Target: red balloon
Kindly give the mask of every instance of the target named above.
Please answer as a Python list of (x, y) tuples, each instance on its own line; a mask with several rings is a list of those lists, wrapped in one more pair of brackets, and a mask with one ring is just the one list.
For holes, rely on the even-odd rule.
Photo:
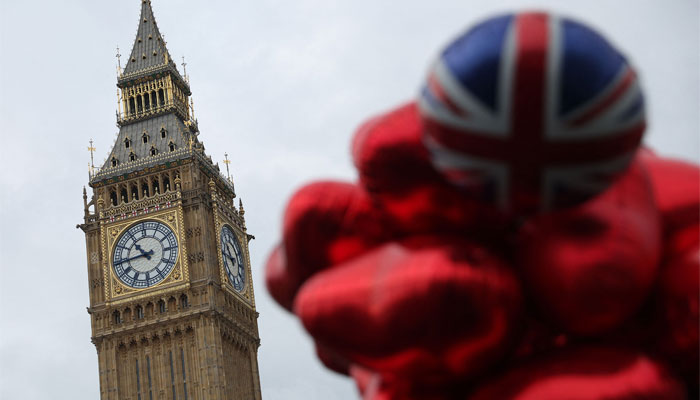
[(295, 193), (290, 200), (284, 215), (282, 248), (271, 255), (267, 268), (267, 279), (268, 287), (277, 301), (287, 309), (291, 309), (297, 290), (302, 283), (314, 273), (361, 254), (387, 240), (391, 235), (383, 216), (374, 208), (365, 192), (355, 184), (327, 181), (309, 184)]
[(640, 159), (649, 172), (652, 181), (656, 203), (663, 219), (663, 227), (666, 235), (672, 234), (675, 230), (694, 225), (700, 222), (700, 170), (698, 166), (683, 161), (658, 157), (648, 150), (644, 150), (640, 155)]
[(636, 312), (649, 293), (656, 278), (660, 256), (660, 223), (647, 175), (639, 163), (634, 163), (622, 178), (600, 196), (576, 208), (534, 217), (525, 223), (520, 233), (518, 249), (518, 262), (529, 292), (543, 314), (569, 333), (585, 335), (597, 335), (617, 327)]
[(430, 232), (476, 232), (482, 240), (486, 235), (497, 236), (493, 231), (504, 224), (505, 219), (497, 210), (470, 197), (462, 190), (448, 183), (435, 169), (430, 162), (429, 155), (422, 141), (423, 128), (415, 103), (411, 103), (372, 119), (360, 127), (354, 137), (352, 147), (353, 158), (362, 184), (381, 208), (393, 218), (392, 223), (401, 231), (414, 234)]
[(363, 400), (445, 400), (464, 399), (467, 392), (464, 385), (430, 385), (424, 386), (420, 381), (395, 375), (387, 374), (381, 374), (354, 364), (350, 367), (351, 375), (355, 382)]
[[(661, 338), (658, 342), (661, 352), (669, 363), (680, 372), (694, 380), (695, 387), (697, 386), (700, 346), (700, 248), (700, 244), (696, 243), (695, 247), (673, 256), (666, 261), (661, 270), (659, 286), (659, 306), (661, 314), (661, 321), (660, 325), (662, 332)], [(695, 226), (696, 231), (700, 228)]]
[(508, 371), (503, 375), (487, 383), (473, 394), (468, 400), (622, 400), (649, 399), (680, 400), (686, 398), (684, 389), (677, 379), (669, 374), (666, 368), (643, 354), (630, 350), (599, 347), (584, 347), (565, 350), (553, 355), (535, 359)]
[(315, 342), (316, 355), (328, 369), (343, 375), (349, 375), (351, 364), (346, 358), (341, 356), (331, 348), (319, 342)]
[(318, 273), (304, 284), (297, 295), (294, 309), (311, 335), (353, 362), (377, 371), (428, 381), (467, 377), (498, 361), (509, 348), (516, 329), (521, 303), (520, 288), (510, 269), (495, 256), (464, 239), (440, 237), (422, 237), (402, 242), (387, 243), (363, 256)]
[(283, 245), (277, 245), (269, 255), (265, 265), (265, 273), (266, 285), (271, 296), (280, 304), (291, 311), (291, 305), (298, 289), (298, 282), (289, 275)]

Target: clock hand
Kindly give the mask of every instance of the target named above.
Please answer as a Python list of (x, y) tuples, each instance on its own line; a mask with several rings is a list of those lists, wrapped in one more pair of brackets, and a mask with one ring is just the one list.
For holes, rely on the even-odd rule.
[(141, 255), (146, 257), (147, 260), (149, 260), (152, 258), (149, 256), (153, 255), (153, 250), (152, 248), (149, 252), (145, 252), (136, 242), (134, 245), (134, 246), (137, 250), (141, 252)]
[(124, 262), (131, 261), (145, 256), (148, 257), (149, 260), (151, 258), (148, 256), (146, 256), (146, 253), (129, 258), (125, 259), (123, 259), (115, 263), (115, 265), (120, 264)]

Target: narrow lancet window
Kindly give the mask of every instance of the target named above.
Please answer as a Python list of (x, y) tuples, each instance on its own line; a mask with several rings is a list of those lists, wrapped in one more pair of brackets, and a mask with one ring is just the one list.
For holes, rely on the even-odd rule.
[(138, 359), (135, 359), (135, 367), (136, 377), (137, 395), (137, 399), (140, 400), (141, 400), (141, 396), (140, 379), (139, 366)]
[(171, 383), (173, 400), (177, 399), (176, 398), (175, 377), (174, 373), (173, 360), (172, 351), (169, 351), (170, 370), (171, 374)]
[(189, 307), (188, 299), (187, 295), (183, 294), (182, 296), (181, 294), (180, 300), (181, 308), (184, 309)]
[(183, 385), (184, 399), (186, 400), (188, 399), (187, 388), (186, 374), (185, 365), (185, 361), (184, 352), (183, 348), (180, 348), (181, 352), (181, 365), (182, 369)]
[(149, 390), (149, 400), (153, 400), (152, 389), (151, 371), (150, 364), (150, 358), (147, 354), (146, 358), (147, 366), (148, 390)]

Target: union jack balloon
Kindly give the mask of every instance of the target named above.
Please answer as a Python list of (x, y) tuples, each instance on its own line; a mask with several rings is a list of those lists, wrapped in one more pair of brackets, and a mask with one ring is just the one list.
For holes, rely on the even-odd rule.
[(623, 55), (593, 29), (573, 20), (545, 13), (520, 13), (492, 18), (472, 28), (449, 45), (432, 66), (419, 99), (419, 106), (424, 127), (424, 143), (430, 152), (433, 165), (451, 182), (462, 187), (473, 196), (517, 215), (526, 215), (577, 204), (603, 191), (629, 164), (641, 141), (645, 126), (644, 98), (635, 72)]

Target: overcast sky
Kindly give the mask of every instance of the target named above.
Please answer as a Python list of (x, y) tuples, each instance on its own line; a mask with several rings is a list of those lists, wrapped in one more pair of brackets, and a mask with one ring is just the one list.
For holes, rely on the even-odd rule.
[[(294, 188), (318, 178), (355, 179), (348, 148), (352, 131), (363, 119), (413, 98), (431, 60), (442, 46), (472, 23), (492, 14), (527, 7), (545, 8), (576, 17), (600, 29), (629, 56), (638, 69), (648, 97), (650, 127), (645, 142), (662, 153), (697, 161), (699, 142), (699, 9), (697, 0), (608, 0), (527, 2), (514, 0), (471, 1), (305, 0), (210, 1), (152, 0), (157, 21), (174, 59), (186, 56), (201, 137), (214, 160), (220, 161), (228, 151), (238, 196), (244, 200), (248, 230), (257, 237), (250, 245), (262, 345), (259, 354), (262, 390), (264, 399), (356, 399), (355, 388), (349, 380), (324, 370), (314, 357), (311, 344), (298, 322), (269, 299), (263, 284), (263, 261), (279, 237), (282, 208)], [(115, 136), (116, 82), (116, 45), (128, 56), (136, 33), (141, 0), (38, 0), (34, 1), (0, 0), (0, 205), (0, 399), (97, 399), (99, 395), (96, 351), (90, 340), (87, 273), (84, 234), (74, 226), (82, 220), (82, 186), (87, 183), (88, 139), (95, 139), (97, 164), (106, 158)]]

